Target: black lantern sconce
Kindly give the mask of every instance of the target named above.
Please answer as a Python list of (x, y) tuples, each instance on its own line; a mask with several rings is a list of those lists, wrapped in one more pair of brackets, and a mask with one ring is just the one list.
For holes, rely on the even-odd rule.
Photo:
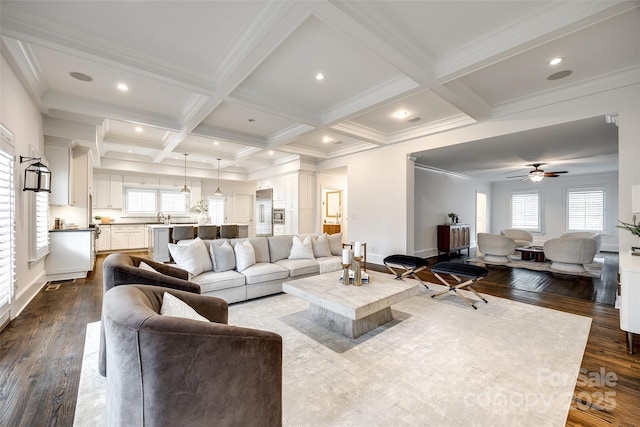
[(46, 166), (40, 162), (41, 158), (20, 156), (20, 163), (29, 162), (33, 162), (25, 170), (23, 191), (45, 192), (51, 192), (51, 172)]

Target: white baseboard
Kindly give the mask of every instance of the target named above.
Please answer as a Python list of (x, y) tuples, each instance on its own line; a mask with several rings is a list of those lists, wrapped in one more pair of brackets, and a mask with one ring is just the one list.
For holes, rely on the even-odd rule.
[(24, 309), (43, 287), (46, 283), (46, 273), (43, 271), (40, 275), (35, 278), (32, 282), (25, 287), (18, 293), (16, 295), (10, 311), (10, 319), (15, 319)]

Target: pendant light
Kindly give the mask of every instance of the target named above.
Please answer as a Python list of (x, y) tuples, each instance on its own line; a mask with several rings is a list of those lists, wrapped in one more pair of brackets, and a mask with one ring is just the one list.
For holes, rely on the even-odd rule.
[(187, 167), (187, 158), (188, 154), (186, 153), (184, 153), (184, 165), (185, 174), (184, 172), (185, 179), (185, 183), (183, 188), (181, 191), (181, 192), (186, 193), (190, 193), (190, 189), (187, 186), (187, 177), (186, 173)]
[(221, 159), (219, 158), (217, 158), (218, 164), (218, 184), (217, 189), (214, 194), (216, 196), (222, 196), (223, 194), (220, 189), (220, 163)]

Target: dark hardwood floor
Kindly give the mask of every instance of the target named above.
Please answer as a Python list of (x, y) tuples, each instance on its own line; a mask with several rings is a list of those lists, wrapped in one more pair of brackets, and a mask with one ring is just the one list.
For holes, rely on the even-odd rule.
[[(102, 257), (99, 256), (95, 272), (85, 279), (61, 284), (58, 290), (41, 291), (18, 318), (14, 319), (0, 335), (0, 426), (72, 426), (77, 395), (86, 327), (87, 323), (99, 320), (102, 300)], [(627, 355), (623, 332), (619, 328), (619, 314), (611, 304), (615, 297), (617, 282), (617, 254), (606, 254), (605, 268), (601, 279), (593, 279), (549, 273), (515, 270), (498, 266), (488, 266), (490, 274), (475, 286), (478, 291), (512, 300), (591, 317), (593, 322), (582, 363), (582, 372), (575, 389), (574, 398), (566, 426), (640, 426), (640, 339), (636, 338), (637, 354)], [(430, 272), (425, 271), (420, 275), (425, 280), (438, 283)], [(385, 267), (369, 264), (371, 269), (386, 271)], [(466, 257), (452, 258), (463, 263)], [(603, 372), (609, 376), (600, 377)]]

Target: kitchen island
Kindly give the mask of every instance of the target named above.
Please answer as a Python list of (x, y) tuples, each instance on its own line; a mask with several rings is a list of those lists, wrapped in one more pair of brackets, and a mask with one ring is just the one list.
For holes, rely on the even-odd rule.
[(85, 278), (89, 271), (93, 270), (95, 259), (95, 249), (94, 244), (95, 234), (95, 228), (75, 228), (73, 229), (64, 229), (50, 230), (49, 235), (49, 253), (46, 258), (45, 262), (48, 281), (52, 281), (69, 280), (79, 278)]
[[(192, 225), (197, 236), (197, 224), (181, 224), (171, 224), (167, 225), (163, 224), (147, 224), (148, 234), (148, 253), (154, 261), (161, 262), (166, 262), (170, 261), (170, 256), (168, 248), (168, 243), (170, 243), (172, 231), (174, 226), (179, 226)], [(244, 238), (248, 237), (248, 224), (237, 224), (239, 229), (239, 238)]]

